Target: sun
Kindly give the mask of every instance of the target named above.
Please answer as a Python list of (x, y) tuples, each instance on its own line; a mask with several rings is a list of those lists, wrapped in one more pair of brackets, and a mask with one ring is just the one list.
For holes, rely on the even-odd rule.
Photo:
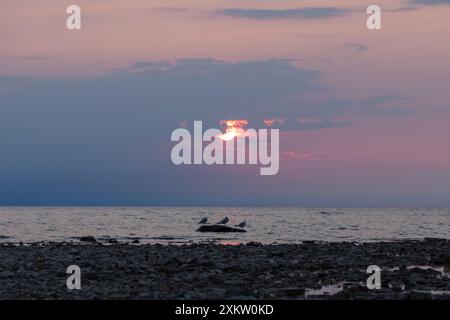
[[(223, 140), (227, 141), (231, 140), (240, 135), (239, 129), (235, 127), (231, 127), (226, 129), (226, 133), (219, 135), (219, 138)], [(241, 128), (240, 130), (242, 130)]]
[(248, 120), (224, 120), (220, 122), (221, 125), (225, 125), (226, 126), (225, 133), (221, 135), (217, 136), (221, 139), (225, 141), (229, 141), (239, 136), (243, 135), (245, 131), (244, 131), (243, 127), (248, 124)]

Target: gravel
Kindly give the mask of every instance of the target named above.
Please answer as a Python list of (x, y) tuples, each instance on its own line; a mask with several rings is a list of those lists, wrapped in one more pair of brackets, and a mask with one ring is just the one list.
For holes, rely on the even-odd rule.
[[(265, 245), (250, 243), (246, 245), (228, 246), (213, 244), (164, 245), (121, 243), (109, 240), (101, 241), (89, 238), (85, 242), (61, 243), (0, 244), (0, 299), (422, 299), (450, 299), (450, 240), (431, 239), (390, 242), (362, 243), (343, 242), (335, 243), (309, 241), (302, 244), (283, 244)], [(66, 285), (67, 277), (66, 270), (69, 265), (78, 265), (81, 270), (81, 290), (69, 290)], [(368, 277), (366, 270), (369, 265), (378, 265), (381, 269), (381, 290), (369, 290), (365, 284)]]

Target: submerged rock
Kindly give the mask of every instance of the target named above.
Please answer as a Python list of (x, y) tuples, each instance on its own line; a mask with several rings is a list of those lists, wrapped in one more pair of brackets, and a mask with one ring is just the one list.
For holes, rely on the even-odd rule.
[(235, 228), (223, 225), (202, 225), (195, 231), (200, 232), (247, 232), (246, 230), (238, 228)]
[(82, 236), (84, 237), (80, 237), (80, 241), (83, 242), (90, 242), (92, 243), (97, 242), (96, 238), (92, 236)]

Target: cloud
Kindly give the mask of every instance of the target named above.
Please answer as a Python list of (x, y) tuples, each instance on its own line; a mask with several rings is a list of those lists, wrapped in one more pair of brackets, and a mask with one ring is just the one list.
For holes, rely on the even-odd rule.
[(304, 131), (324, 129), (339, 128), (347, 127), (353, 125), (353, 121), (340, 121), (331, 119), (313, 118), (303, 118), (305, 117), (295, 118), (290, 119), (283, 119), (283, 121), (275, 121), (271, 123), (270, 119), (264, 119), (261, 124), (259, 121), (253, 121), (259, 126), (265, 125), (268, 127), (275, 129), (279, 129), (282, 131)]
[[(284, 123), (276, 123), (275, 126), (283, 130), (298, 131), (345, 127), (351, 125), (350, 121), (336, 121), (335, 117), (350, 115), (354, 112), (362, 113), (372, 112), (380, 105), (399, 100), (397, 96), (381, 96), (359, 101), (340, 99), (333, 97), (325, 99), (319, 98), (305, 100), (303, 96), (307, 93), (320, 97), (316, 94), (326, 90), (318, 82), (319, 72), (294, 66), (289, 60), (274, 60), (230, 62), (207, 59), (189, 60), (150, 62), (138, 62), (127, 68), (119, 70), (107, 76), (82, 79), (66, 79), (52, 80), (21, 78), (0, 78), (0, 92), (6, 112), (15, 113), (19, 110), (40, 111), (37, 115), (44, 122), (66, 122), (65, 113), (74, 115), (73, 119), (84, 118), (99, 122), (106, 114), (113, 121), (120, 122), (124, 119), (135, 119), (139, 124), (146, 118), (149, 122), (149, 128), (141, 129), (146, 132), (153, 131), (152, 135), (163, 136), (181, 121), (203, 120), (205, 124), (211, 127), (217, 127), (220, 121), (226, 119), (247, 119), (252, 127), (264, 126), (264, 119), (285, 119)], [(133, 128), (124, 126), (125, 133)]]
[(160, 7), (155, 9), (156, 11), (172, 13), (185, 13), (190, 11), (191, 9), (183, 7)]
[(380, 115), (387, 116), (395, 116), (402, 117), (411, 115), (411, 111), (405, 108), (397, 107), (392, 107), (394, 108), (384, 109), (379, 109), (375, 110), (375, 113)]
[(38, 61), (51, 60), (51, 58), (46, 56), (39, 56), (32, 55), (28, 56), (24, 56), (5, 58), (0, 59), (0, 61)]
[(413, 5), (406, 5), (408, 6), (403, 6), (398, 8), (392, 9), (384, 9), (384, 11), (391, 12), (408, 12), (417, 11), (418, 9), (418, 7)]
[(414, 4), (421, 5), (450, 5), (450, 0), (411, 0), (410, 2)]
[(21, 59), (26, 60), (39, 61), (44, 60), (48, 60), (51, 58), (44, 56), (26, 56)]
[(351, 48), (357, 52), (362, 52), (367, 50), (369, 48), (366, 45), (357, 43), (347, 43), (343, 45), (350, 48)]
[(380, 95), (382, 96), (378, 96), (362, 100), (361, 103), (367, 106), (375, 106), (388, 103), (394, 102), (407, 100), (407, 98), (401, 96), (391, 95)]
[(316, 19), (329, 18), (343, 16), (349, 13), (351, 10), (334, 7), (306, 7), (304, 8), (280, 9), (256, 9), (234, 8), (221, 9), (214, 12), (215, 14), (241, 18), (248, 18), (261, 20), (274, 19)]
[[(266, 127), (265, 119), (286, 119), (282, 123), (274, 121), (273, 126), (285, 131), (323, 130), (348, 126), (353, 122), (340, 120), (344, 116), (357, 112), (366, 113), (374, 112), (381, 105), (397, 98), (388, 96), (356, 101), (334, 98), (321, 98), (327, 92), (319, 83), (320, 72), (297, 67), (287, 60), (273, 60), (230, 62), (204, 59), (191, 60), (152, 62), (143, 61), (105, 76), (86, 78), (46, 79), (14, 77), (0, 77), (0, 144), (2, 152), (0, 159), (0, 204), (88, 204), (93, 205), (156, 204), (191, 204), (207, 195), (229, 204), (233, 197), (248, 196), (246, 184), (236, 189), (234, 176), (254, 178), (252, 168), (212, 168), (203, 171), (199, 168), (174, 167), (170, 160), (170, 135), (175, 128), (191, 125), (193, 120), (204, 120), (204, 128), (218, 127), (222, 119), (247, 119), (251, 128)], [(211, 184), (219, 185), (212, 190)]]
[(331, 161), (352, 160), (373, 160), (377, 158), (376, 156), (367, 154), (359, 153), (347, 153), (325, 152), (309, 152), (289, 151), (285, 151), (280, 154), (283, 157), (290, 159), (302, 160), (313, 161), (313, 160), (320, 161)]

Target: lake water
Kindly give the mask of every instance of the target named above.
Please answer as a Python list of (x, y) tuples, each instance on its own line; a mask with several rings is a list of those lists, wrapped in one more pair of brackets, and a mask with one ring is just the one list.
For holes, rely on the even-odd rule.
[[(344, 241), (384, 241), (400, 239), (421, 239), (428, 237), (450, 238), (450, 209), (369, 209), (271, 208), (226, 208), (138, 207), (0, 207), (0, 242), (74, 241), (81, 236), (91, 235), (100, 238), (113, 237), (120, 241), (129, 241), (138, 237), (141, 243), (184, 243), (210, 241), (233, 244), (254, 241), (265, 243), (296, 243), (305, 240)], [(199, 220), (204, 217), (208, 217), (209, 222), (214, 223), (226, 216), (230, 219), (229, 226), (247, 220), (247, 233), (236, 233), (216, 234), (196, 232)]]

